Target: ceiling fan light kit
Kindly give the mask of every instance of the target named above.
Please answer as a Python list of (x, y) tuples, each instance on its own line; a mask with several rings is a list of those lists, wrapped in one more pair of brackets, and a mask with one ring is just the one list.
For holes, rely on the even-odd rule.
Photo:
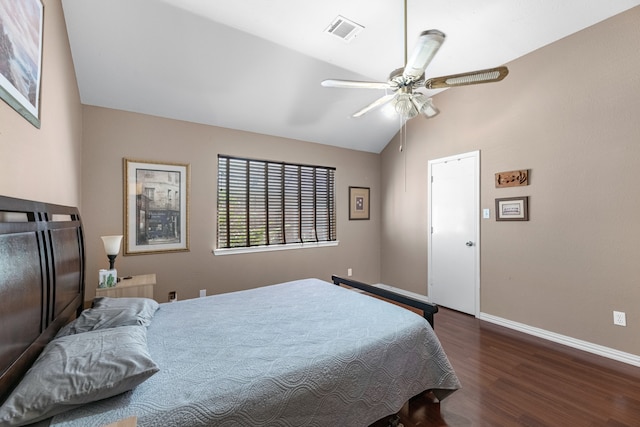
[(401, 93), (395, 96), (393, 103), (394, 109), (402, 118), (409, 119), (413, 118), (420, 114), (427, 118), (431, 118), (437, 115), (439, 111), (433, 104), (431, 98), (427, 98), (424, 94), (418, 92), (411, 94), (405, 93)]
[(405, 93), (399, 93), (395, 98), (394, 103), (395, 103), (394, 107), (396, 112), (403, 117), (412, 118), (416, 116), (417, 112), (416, 107), (412, 104), (411, 94)]
[(440, 111), (433, 105), (432, 99), (417, 90), (422, 88), (431, 89), (439, 89), (500, 81), (508, 75), (508, 69), (504, 66), (483, 70), (432, 78), (425, 81), (424, 75), (426, 69), (444, 42), (446, 37), (443, 32), (433, 29), (422, 32), (412, 53), (407, 60), (406, 33), (407, 29), (406, 16), (406, 0), (405, 1), (405, 67), (392, 71), (387, 82), (369, 82), (329, 79), (321, 82), (322, 87), (372, 89), (386, 89), (394, 93), (384, 95), (353, 114), (352, 117), (357, 118), (391, 101), (394, 109), (402, 118), (409, 119), (413, 118), (420, 114), (427, 118), (435, 117)]

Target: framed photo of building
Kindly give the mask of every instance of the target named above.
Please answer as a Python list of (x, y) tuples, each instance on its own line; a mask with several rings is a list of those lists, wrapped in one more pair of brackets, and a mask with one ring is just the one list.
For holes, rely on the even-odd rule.
[(370, 188), (366, 187), (353, 187), (349, 186), (349, 220), (370, 220)]
[(124, 158), (124, 177), (125, 239), (124, 255), (130, 255), (185, 251), (189, 251), (189, 200), (190, 164), (153, 162)]
[(42, 68), (43, 31), (44, 7), (41, 0), (20, 0), (18, 1), (0, 1), (0, 97), (15, 110), (37, 128), (40, 128), (40, 92)]

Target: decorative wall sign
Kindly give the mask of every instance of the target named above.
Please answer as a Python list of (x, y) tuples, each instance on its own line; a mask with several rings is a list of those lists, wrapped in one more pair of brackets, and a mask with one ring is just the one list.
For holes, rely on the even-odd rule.
[(511, 187), (518, 186), (522, 186), (529, 185), (528, 176), (529, 178), (529, 170), (517, 170), (515, 171), (511, 171), (496, 173), (495, 176), (495, 184), (496, 188)]
[(44, 10), (42, 0), (16, 0), (14, 1), (0, 1), (0, 97), (8, 104), (37, 128), (40, 128), (40, 87), (42, 67), (43, 28)]
[(353, 187), (349, 186), (349, 220), (370, 220), (370, 189), (366, 187)]
[(124, 158), (125, 249), (123, 254), (128, 255), (183, 251), (189, 251), (189, 211), (189, 194), (190, 166), (186, 164), (134, 160)]
[(496, 221), (529, 221), (528, 208), (528, 196), (522, 197), (500, 198), (495, 199)]

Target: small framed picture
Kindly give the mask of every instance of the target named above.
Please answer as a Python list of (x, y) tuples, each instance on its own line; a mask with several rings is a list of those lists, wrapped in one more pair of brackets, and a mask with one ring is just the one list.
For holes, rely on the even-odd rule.
[(355, 187), (349, 186), (349, 220), (370, 220), (370, 188), (366, 187)]
[(496, 221), (529, 221), (528, 206), (528, 196), (522, 197), (500, 198), (495, 199)]

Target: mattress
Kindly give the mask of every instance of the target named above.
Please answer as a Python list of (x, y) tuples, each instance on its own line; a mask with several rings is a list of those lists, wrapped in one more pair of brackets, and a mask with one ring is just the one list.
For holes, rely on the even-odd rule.
[(160, 368), (159, 372), (129, 392), (63, 413), (52, 420), (54, 426), (100, 426), (134, 415), (138, 417), (138, 426), (366, 426), (385, 416), (397, 412), (410, 397), (431, 389), (441, 400), (461, 386), (435, 334), (426, 320), (413, 312), (377, 299), (315, 279), (307, 279), (243, 291), (169, 303), (161, 304), (146, 332), (149, 352)]

